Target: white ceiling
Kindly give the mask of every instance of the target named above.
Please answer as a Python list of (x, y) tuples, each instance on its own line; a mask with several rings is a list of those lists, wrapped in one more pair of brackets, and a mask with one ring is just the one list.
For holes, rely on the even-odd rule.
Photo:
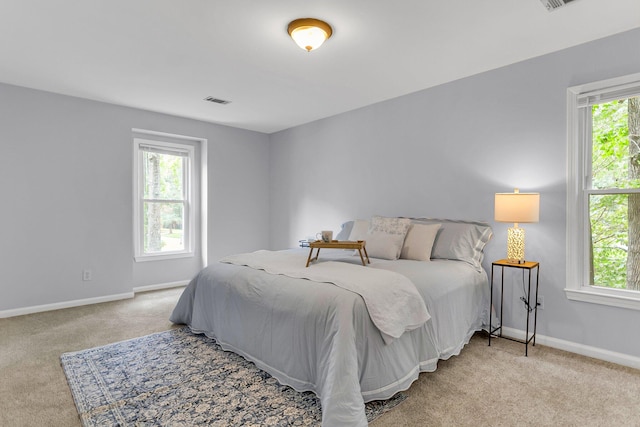
[[(640, 0), (577, 0), (549, 13), (539, 0), (232, 0), (0, 0), (0, 82), (270, 133), (530, 58), (624, 31), (640, 27)], [(324, 19), (333, 26), (334, 34), (319, 50), (308, 53), (296, 46), (285, 31), (289, 21), (303, 16)], [(202, 100), (209, 96), (232, 101), (226, 106)]]

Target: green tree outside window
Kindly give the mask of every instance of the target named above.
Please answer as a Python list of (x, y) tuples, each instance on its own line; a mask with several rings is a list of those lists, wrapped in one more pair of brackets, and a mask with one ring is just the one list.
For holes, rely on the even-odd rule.
[(592, 152), (591, 189), (612, 190), (606, 194), (590, 194), (589, 199), (589, 206), (591, 233), (591, 281), (592, 285), (634, 290), (640, 290), (640, 194), (624, 190), (640, 188), (640, 96), (594, 105), (592, 109)]

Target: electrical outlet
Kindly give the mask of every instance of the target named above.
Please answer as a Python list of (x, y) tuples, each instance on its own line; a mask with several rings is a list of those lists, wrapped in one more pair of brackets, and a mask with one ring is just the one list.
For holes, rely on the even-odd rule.
[(84, 269), (82, 273), (82, 280), (85, 281), (91, 281), (92, 279), (92, 271), (89, 269)]
[(540, 295), (539, 295), (537, 300), (537, 304), (539, 309), (544, 309), (544, 296)]

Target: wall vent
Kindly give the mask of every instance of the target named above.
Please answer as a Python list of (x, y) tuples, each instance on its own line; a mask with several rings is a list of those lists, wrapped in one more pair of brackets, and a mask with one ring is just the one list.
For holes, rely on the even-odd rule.
[(569, 3), (575, 0), (541, 0), (542, 4), (545, 6), (548, 11), (552, 11), (564, 6), (568, 3)]
[(210, 96), (203, 99), (206, 101), (224, 105), (229, 104), (231, 101), (221, 99)]

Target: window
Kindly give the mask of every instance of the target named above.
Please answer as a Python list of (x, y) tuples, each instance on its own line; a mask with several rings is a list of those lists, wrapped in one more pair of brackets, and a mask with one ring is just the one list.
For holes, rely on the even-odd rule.
[(569, 168), (567, 200), (567, 296), (571, 299), (631, 308), (640, 309), (640, 74), (571, 88), (568, 91), (568, 144)]
[(192, 206), (193, 193), (192, 188), (193, 181), (194, 147), (188, 144), (181, 144), (134, 138), (135, 152), (135, 204), (134, 208), (135, 232), (135, 253), (137, 261), (141, 261), (193, 256), (194, 224), (194, 214)]

